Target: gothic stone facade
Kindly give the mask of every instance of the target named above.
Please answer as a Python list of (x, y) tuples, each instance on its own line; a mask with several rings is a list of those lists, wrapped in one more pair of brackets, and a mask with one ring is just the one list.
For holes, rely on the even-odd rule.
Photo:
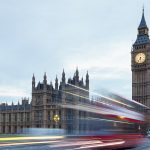
[(148, 32), (149, 30), (146, 23), (144, 13), (144, 8), (143, 11), (142, 18), (138, 29), (138, 33), (137, 38), (134, 44), (133, 43), (133, 48), (131, 52), (131, 60), (132, 78), (132, 99), (136, 100), (136, 101), (141, 103), (145, 105), (150, 107), (150, 41)]
[(59, 85), (57, 77), (56, 76), (55, 83), (55, 87), (53, 87), (52, 83), (48, 84), (47, 82), (47, 78), (46, 74), (44, 75), (43, 82), (36, 85), (34, 74), (32, 80), (32, 99), (30, 104), (28, 99), (23, 99), (21, 104), (15, 105), (12, 102), (12, 105), (7, 105), (7, 103), (2, 103), (0, 106), (0, 133), (4, 134), (5, 133), (22, 133), (23, 128), (58, 128), (65, 129), (69, 133), (73, 133), (73, 131), (77, 131), (84, 130), (87, 128), (85, 124), (80, 122), (78, 118), (86, 117), (86, 112), (78, 110), (63, 107), (63, 103), (64, 104), (70, 103), (75, 105), (81, 102), (85, 102), (85, 96), (88, 100), (89, 94), (89, 76), (87, 72), (86, 77), (85, 84), (83, 81), (83, 77), (80, 81), (79, 76), (79, 72), (77, 68), (72, 79), (70, 77), (66, 83), (65, 72), (63, 71), (62, 75), (62, 79)]

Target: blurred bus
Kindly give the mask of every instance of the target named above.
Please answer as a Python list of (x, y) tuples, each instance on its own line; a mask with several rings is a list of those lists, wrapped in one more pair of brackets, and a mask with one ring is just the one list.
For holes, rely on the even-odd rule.
[[(96, 94), (98, 93), (89, 94), (89, 97), (85, 97), (79, 94), (79, 95), (69, 92), (71, 93), (66, 93), (80, 98), (79, 102), (73, 101), (69, 101), (60, 106), (66, 109), (73, 110), (80, 116), (72, 119), (75, 125), (77, 123), (79, 124), (79, 128), (70, 134), (67, 135), (68, 139), (72, 135), (80, 140), (91, 140), (94, 144), (87, 144), (82, 148), (89, 148), (93, 149), (98, 148), (111, 148), (109, 149), (121, 148), (134, 147), (142, 143), (146, 136), (147, 126), (146, 114), (148, 107), (135, 101), (124, 98), (116, 94), (111, 93), (103, 94)], [(95, 139), (99, 141), (98, 145), (94, 143)]]

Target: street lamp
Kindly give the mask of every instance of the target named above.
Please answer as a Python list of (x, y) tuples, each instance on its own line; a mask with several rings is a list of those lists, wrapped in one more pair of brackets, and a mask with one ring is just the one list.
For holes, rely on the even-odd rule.
[(54, 115), (53, 119), (56, 123), (60, 121), (60, 119), (59, 115), (55, 114), (57, 115)]

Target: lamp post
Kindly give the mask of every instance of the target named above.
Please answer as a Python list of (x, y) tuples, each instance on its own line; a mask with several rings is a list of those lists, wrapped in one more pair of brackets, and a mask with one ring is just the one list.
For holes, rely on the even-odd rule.
[(60, 119), (59, 115), (55, 114), (57, 115), (54, 115), (53, 120), (56, 122), (54, 123), (58, 123), (60, 120)]

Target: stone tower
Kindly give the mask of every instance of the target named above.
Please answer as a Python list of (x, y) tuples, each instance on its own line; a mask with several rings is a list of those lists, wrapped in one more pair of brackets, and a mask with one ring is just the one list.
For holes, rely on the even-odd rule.
[(145, 105), (150, 106), (150, 42), (148, 30), (149, 32), (149, 30), (146, 23), (144, 13), (144, 7), (143, 10), (141, 21), (139, 25), (138, 30), (137, 38), (134, 44), (133, 45), (131, 53), (131, 60), (132, 78), (132, 99)]

